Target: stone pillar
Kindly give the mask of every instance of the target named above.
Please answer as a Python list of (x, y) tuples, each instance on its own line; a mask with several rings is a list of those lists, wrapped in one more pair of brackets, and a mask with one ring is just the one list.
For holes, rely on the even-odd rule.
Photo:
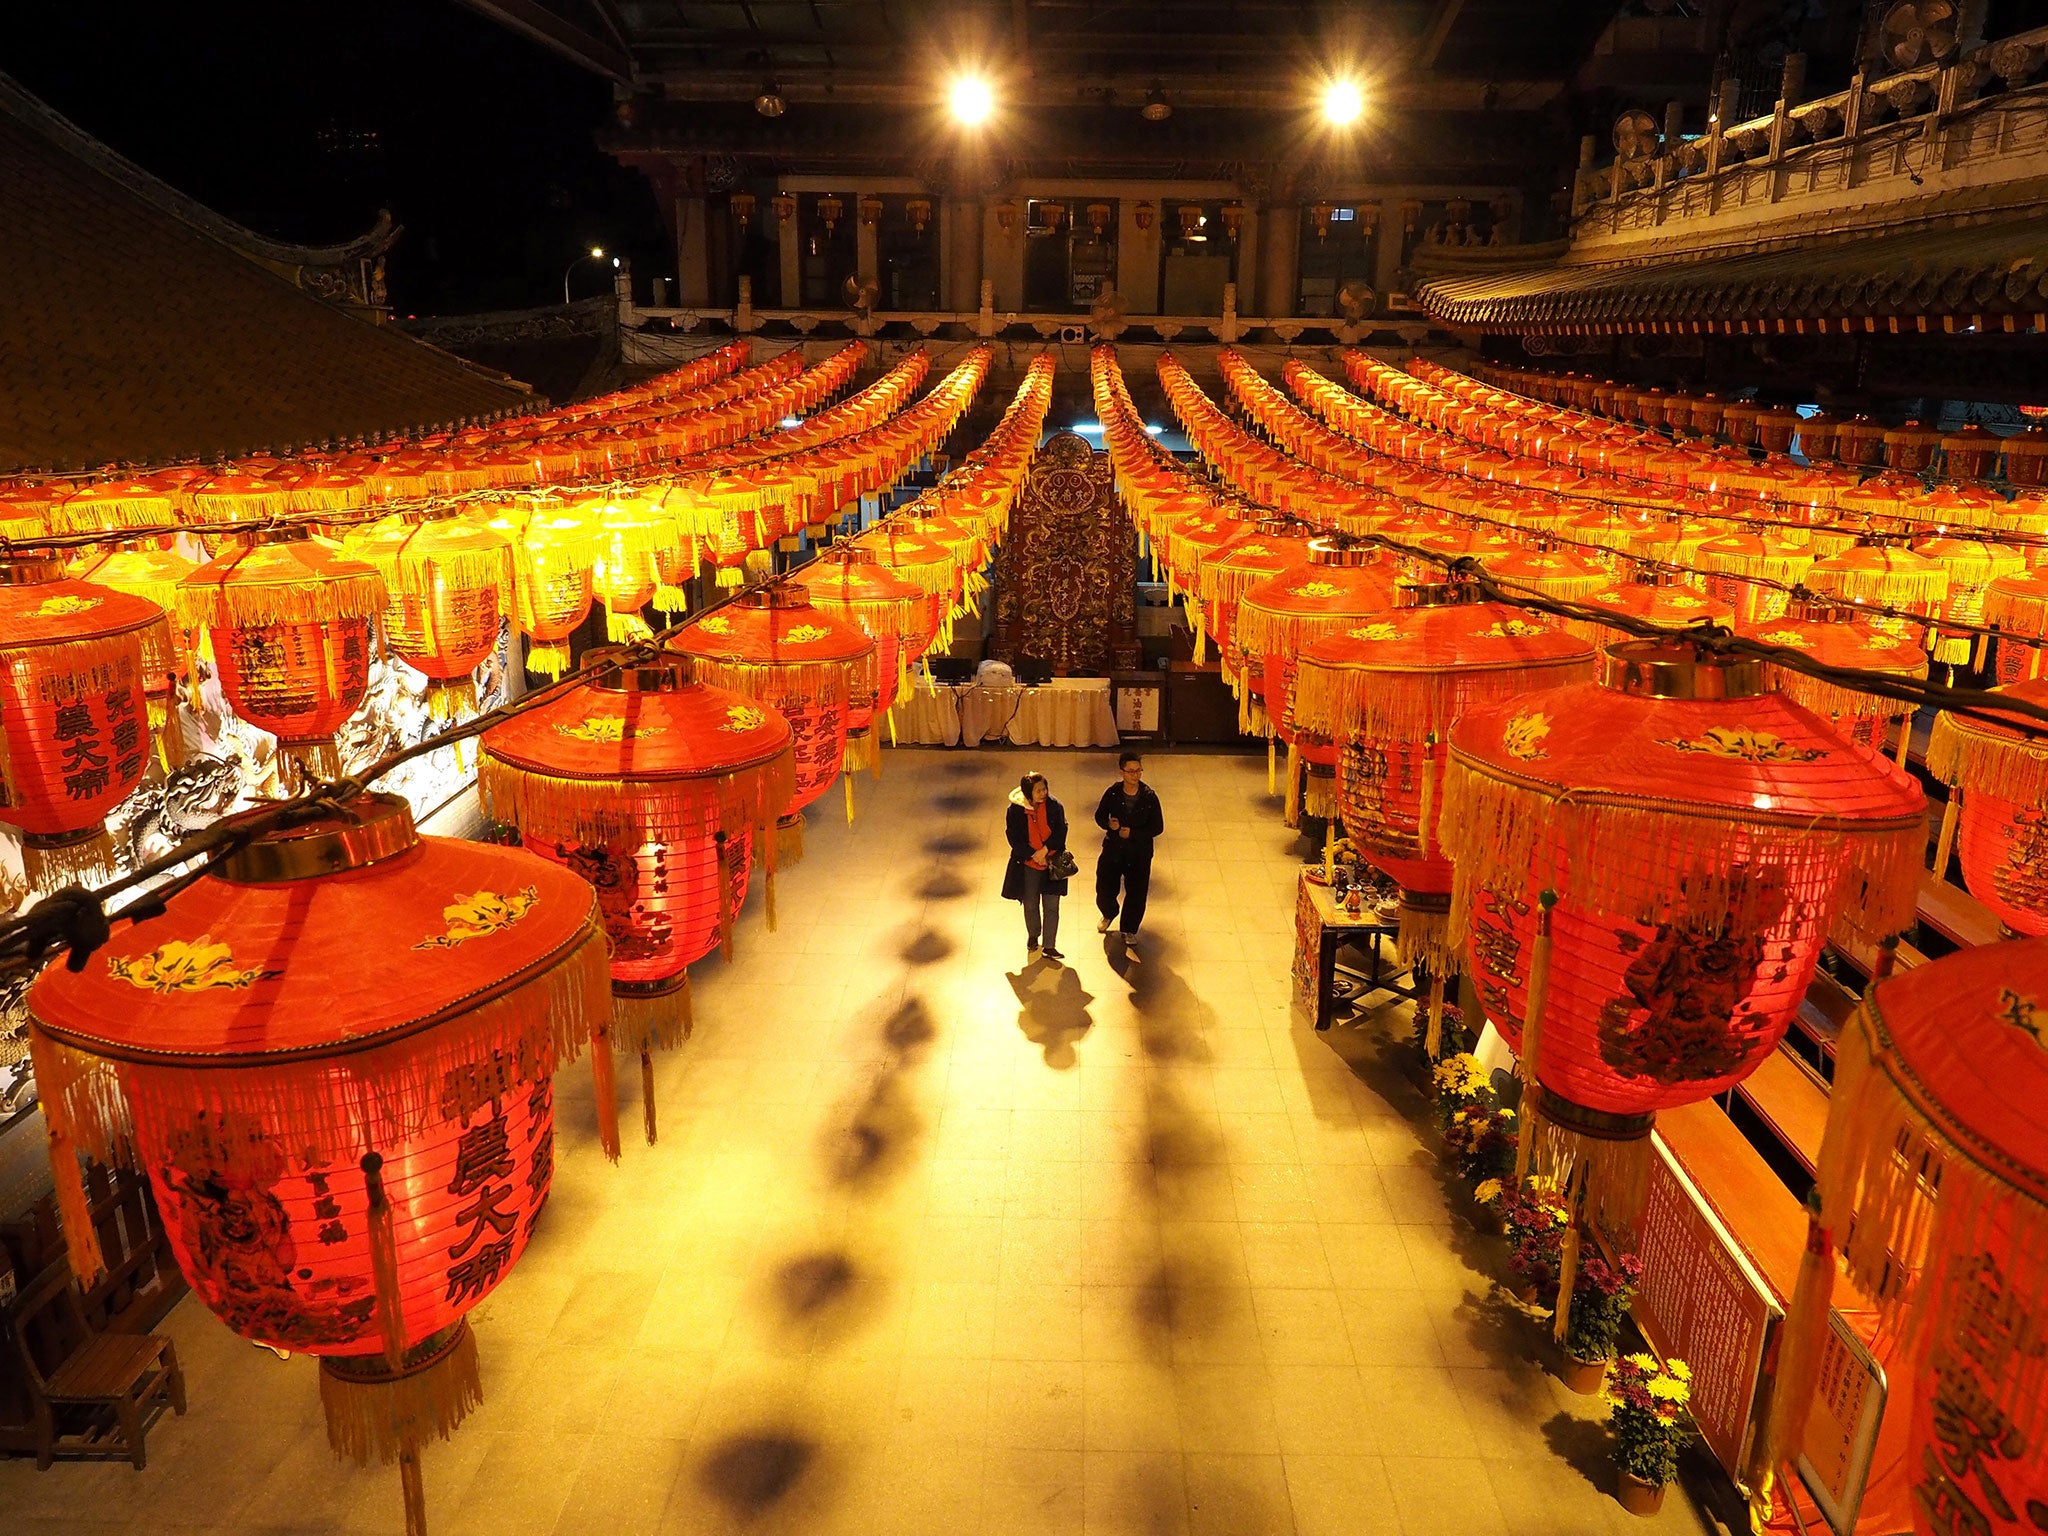
[(1297, 306), (1299, 247), (1301, 208), (1292, 202), (1282, 202), (1260, 210), (1257, 249), (1260, 260), (1257, 288), (1257, 312), (1262, 318), (1283, 319), (1293, 317)]
[[(849, 213), (856, 220), (856, 276), (859, 283), (879, 282), (878, 241), (878, 221), (872, 224), (859, 216), (860, 194), (848, 199)], [(877, 298), (876, 309), (884, 307), (883, 299)]]
[(1152, 200), (1126, 197), (1118, 199), (1117, 258), (1116, 287), (1126, 302), (1127, 313), (1135, 315), (1153, 315), (1161, 312), (1160, 269), (1161, 223), (1155, 201), (1151, 230), (1140, 230), (1137, 220), (1138, 204)]
[(946, 238), (942, 256), (942, 306), (958, 314), (978, 309), (983, 272), (984, 229), (988, 215), (981, 199), (952, 199), (945, 202), (946, 222), (941, 232)]
[(782, 306), (787, 309), (801, 309), (801, 254), (799, 240), (799, 215), (794, 213), (788, 221), (779, 223), (779, 266)]
[(1385, 305), (1388, 296), (1398, 289), (1406, 238), (1402, 208), (1403, 198), (1391, 197), (1382, 200), (1378, 206), (1377, 236), (1374, 285), (1381, 306)]
[(1263, 316), (1265, 312), (1261, 306), (1263, 299), (1258, 279), (1261, 244), (1259, 237), (1260, 205), (1249, 199), (1243, 199), (1243, 212), (1235, 254), (1235, 282), (1239, 309), (1255, 316)]
[(993, 282), (994, 308), (1002, 312), (1017, 312), (1023, 309), (1024, 232), (1023, 228), (1026, 200), (1021, 197), (1007, 199), (1017, 209), (1012, 228), (1006, 234), (1001, 227), (998, 209), (1005, 199), (995, 199), (985, 208), (983, 273)]
[(711, 299), (707, 234), (708, 216), (708, 201), (703, 195), (684, 195), (675, 201), (676, 247), (678, 258), (678, 303), (684, 307), (708, 307)]

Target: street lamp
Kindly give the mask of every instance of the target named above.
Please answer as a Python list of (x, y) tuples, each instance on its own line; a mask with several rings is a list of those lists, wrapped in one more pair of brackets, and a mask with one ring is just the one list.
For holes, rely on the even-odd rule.
[[(565, 270), (563, 283), (564, 303), (571, 303), (570, 288), (570, 277), (576, 266), (587, 260), (604, 258), (606, 254), (602, 247), (593, 246), (585, 253), (574, 259)], [(615, 268), (618, 264), (618, 258), (614, 257), (611, 262)]]

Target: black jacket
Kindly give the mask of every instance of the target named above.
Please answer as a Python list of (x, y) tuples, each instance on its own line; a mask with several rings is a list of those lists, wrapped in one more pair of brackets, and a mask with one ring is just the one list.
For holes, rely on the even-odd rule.
[[(1001, 894), (1006, 899), (1022, 901), (1023, 896), (1024, 871), (1034, 851), (1030, 840), (1028, 820), (1029, 810), (1020, 791), (1012, 790), (1006, 816), (1006, 834), (1011, 853), (1006, 869)], [(1067, 845), (1068, 823), (1063, 807), (1057, 799), (1048, 796), (1046, 804), (1049, 830), (1047, 849), (1065, 849)], [(1046, 888), (1056, 894), (1065, 894), (1068, 882), (1064, 880), (1049, 880)]]
[[(1099, 804), (1094, 820), (1106, 832), (1102, 856), (1115, 859), (1149, 860), (1152, 855), (1154, 840), (1163, 834), (1163, 813), (1160, 800), (1151, 786), (1141, 781), (1134, 805), (1127, 807), (1121, 782), (1110, 785)], [(1130, 838), (1125, 838), (1108, 827), (1112, 815), (1131, 830)]]

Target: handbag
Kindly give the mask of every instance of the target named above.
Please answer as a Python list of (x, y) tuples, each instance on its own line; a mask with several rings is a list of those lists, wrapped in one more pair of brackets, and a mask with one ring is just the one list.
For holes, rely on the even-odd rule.
[(1051, 849), (1047, 851), (1045, 868), (1048, 877), (1058, 880), (1069, 880), (1077, 876), (1079, 871), (1078, 858), (1068, 849)]

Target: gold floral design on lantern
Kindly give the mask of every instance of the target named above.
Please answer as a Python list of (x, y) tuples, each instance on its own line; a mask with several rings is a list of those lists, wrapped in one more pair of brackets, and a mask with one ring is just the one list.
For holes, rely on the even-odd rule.
[(508, 930), (536, 906), (539, 900), (537, 887), (530, 885), (509, 895), (488, 891), (479, 891), (450, 903), (443, 910), (443, 917), (449, 925), (443, 934), (429, 936), (415, 945), (415, 949), (451, 949), (471, 940)]
[(1349, 637), (1363, 641), (1382, 642), (1393, 640), (1399, 637), (1399, 631), (1393, 623), (1379, 622), (1353, 627), (1347, 631)]
[(718, 635), (728, 634), (731, 630), (731, 620), (721, 615), (712, 615), (698, 621), (695, 627), (707, 633)]
[(108, 974), (115, 979), (126, 981), (140, 989), (161, 994), (222, 989), (245, 989), (258, 980), (278, 973), (257, 968), (241, 969), (235, 963), (228, 945), (210, 942), (205, 934), (193, 941), (171, 941), (141, 956), (108, 959)]
[(2039, 1047), (2048, 1048), (2048, 1040), (2043, 1039), (2043, 1030), (2048, 1027), (2038, 1018), (2039, 1006), (2037, 1001), (2007, 988), (2000, 988), (1997, 1018), (2028, 1034)]
[(784, 634), (784, 639), (792, 643), (812, 643), (829, 638), (832, 631), (822, 626), (805, 624), (792, 627)]
[(1770, 732), (1727, 726), (1712, 726), (1699, 737), (1687, 739), (1662, 739), (1657, 743), (1682, 753), (1710, 755), (1728, 759), (1767, 764), (1810, 762), (1827, 755), (1823, 749), (1795, 747)]
[[(621, 716), (589, 718), (573, 722), (558, 722), (554, 729), (561, 735), (576, 740), (595, 743), (618, 743), (628, 738), (627, 721)], [(664, 734), (666, 728), (656, 723), (634, 722), (630, 734), (634, 739)]]
[(1290, 589), (1290, 595), (1303, 598), (1316, 599), (1332, 598), (1340, 595), (1341, 589), (1334, 583), (1318, 580), (1308, 582)]
[(1759, 639), (1766, 643), (1801, 649), (1809, 649), (1811, 642), (1802, 632), (1791, 630), (1776, 630), (1759, 635)]
[(72, 594), (61, 594), (45, 598), (38, 607), (37, 616), (43, 618), (67, 617), (86, 612), (101, 605), (102, 599)]
[(1534, 761), (1548, 756), (1543, 744), (1549, 733), (1551, 724), (1547, 715), (1539, 712), (1527, 712), (1516, 716), (1509, 720), (1502, 733), (1503, 748), (1512, 756), (1521, 761)]
[(1538, 636), (1545, 633), (1544, 626), (1517, 619), (1506, 619), (1497, 622), (1483, 632), (1484, 636), (1495, 638), (1517, 638)]
[(718, 729), (735, 733), (745, 733), (761, 728), (766, 722), (766, 713), (762, 708), (750, 705), (733, 705), (726, 710), (726, 722)]

